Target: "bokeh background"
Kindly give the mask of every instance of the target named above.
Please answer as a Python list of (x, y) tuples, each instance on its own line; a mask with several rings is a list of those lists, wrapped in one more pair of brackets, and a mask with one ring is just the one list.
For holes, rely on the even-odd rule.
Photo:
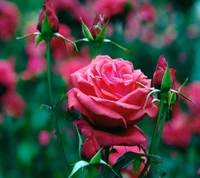
[[(35, 47), (34, 36), (23, 40), (16, 40), (16, 36), (22, 36), (36, 31), (38, 16), (43, 3), (43, 0), (30, 0), (26, 1), (18, 0), (0, 0), (0, 178), (31, 178), (36, 177), (61, 178), (66, 177), (66, 170), (64, 160), (55, 134), (53, 121), (48, 110), (39, 108), (43, 103), (48, 105), (49, 101), (46, 74), (45, 43)], [(100, 53), (108, 55), (114, 58), (123, 58), (132, 62), (135, 69), (141, 69), (145, 75), (152, 79), (159, 55), (164, 55), (171, 67), (176, 69), (177, 86), (180, 86), (188, 77), (188, 81), (182, 92), (200, 105), (200, 0), (195, 0), (121, 0), (50, 0), (54, 5), (60, 24), (60, 34), (72, 40), (83, 38), (80, 16), (86, 25), (90, 28), (96, 14), (104, 14), (105, 18), (110, 17), (107, 33), (108, 38), (132, 51), (128, 53), (110, 44), (103, 44)], [(157, 172), (166, 170), (166, 178), (200, 178), (200, 108), (180, 98), (172, 111), (171, 120), (167, 122), (164, 130), (162, 143), (159, 150), (159, 154), (163, 160), (162, 164), (157, 165)], [(67, 43), (67, 51), (63, 42), (58, 39), (54, 39), (51, 45), (52, 53), (53, 90), (55, 102), (63, 97), (71, 86), (70, 74), (89, 63), (91, 59), (91, 53), (90, 46), (84, 42), (78, 43), (79, 52), (75, 51), (72, 45)], [(71, 165), (79, 160), (78, 153), (78, 138), (67, 109), (67, 101), (64, 96), (63, 102), (58, 103), (57, 111), (59, 126), (66, 154)], [(150, 141), (153, 128), (153, 121), (148, 118), (144, 118), (139, 125), (147, 135)], [(77, 177), (84, 177), (81, 172)], [(153, 177), (159, 177), (156, 173)]]

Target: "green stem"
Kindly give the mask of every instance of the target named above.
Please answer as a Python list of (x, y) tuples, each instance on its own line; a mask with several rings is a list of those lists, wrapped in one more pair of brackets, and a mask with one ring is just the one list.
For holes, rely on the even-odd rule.
[(165, 99), (162, 97), (161, 97), (159, 109), (159, 111), (156, 123), (155, 129), (154, 129), (152, 141), (150, 147), (149, 154), (154, 154), (154, 149), (156, 138), (158, 132), (159, 126), (161, 120), (162, 114), (164, 107), (164, 103)]
[(53, 116), (55, 127), (57, 139), (58, 139), (60, 146), (62, 152), (65, 160), (67, 171), (67, 175), (69, 175), (69, 170), (68, 163), (65, 153), (61, 138), (61, 137), (58, 125), (57, 118), (55, 113), (55, 109), (53, 101), (52, 87), (51, 76), (51, 60), (50, 45), (50, 41), (52, 40), (47, 39), (49, 40), (45, 40), (46, 42), (47, 59), (47, 76), (48, 84), (49, 94), (51, 105), (52, 116)]
[(93, 56), (91, 57), (95, 58), (98, 54), (99, 56), (100, 51), (101, 43), (92, 43), (92, 54)]
[(155, 147), (154, 151), (155, 155), (158, 151), (159, 146), (162, 135), (163, 130), (167, 115), (168, 111), (168, 110), (167, 106), (164, 106), (164, 109), (162, 118), (160, 126), (158, 133), (157, 140), (155, 143)]
[[(164, 103), (165, 99), (166, 98), (162, 97), (161, 98), (159, 109), (158, 116), (156, 121), (156, 125), (154, 129), (152, 140), (150, 145), (149, 154), (155, 154), (154, 147), (155, 149), (155, 143), (157, 138), (158, 128), (159, 130), (159, 125), (161, 120), (162, 114), (164, 107)], [(149, 156), (147, 159), (147, 163), (146, 163), (144, 168), (139, 176), (139, 178), (143, 178), (145, 173), (145, 171), (146, 173), (151, 162), (151, 158)]]

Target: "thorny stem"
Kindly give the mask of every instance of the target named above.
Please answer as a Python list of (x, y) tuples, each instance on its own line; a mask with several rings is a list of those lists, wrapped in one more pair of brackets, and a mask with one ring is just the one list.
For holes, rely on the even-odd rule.
[(69, 170), (68, 163), (65, 153), (63, 145), (61, 138), (61, 137), (58, 125), (57, 118), (55, 113), (55, 109), (53, 101), (52, 87), (51, 78), (51, 60), (50, 47), (50, 43), (51, 39), (47, 39), (45, 40), (46, 42), (47, 61), (47, 76), (48, 84), (49, 94), (51, 105), (52, 116), (54, 120), (55, 127), (57, 139), (58, 139), (60, 146), (61, 149), (65, 160), (67, 171), (67, 175), (69, 175)]
[[(158, 145), (157, 144), (158, 144), (159, 144), (162, 133), (163, 128), (167, 112), (167, 107), (166, 110), (164, 106), (165, 98), (166, 97), (161, 96), (159, 111), (158, 116), (156, 121), (156, 125), (154, 129), (152, 140), (150, 145), (149, 154), (156, 154), (157, 152)], [(148, 168), (151, 163), (151, 157), (148, 157), (147, 159), (147, 163), (146, 163), (144, 168), (139, 176), (139, 178), (143, 178), (145, 173), (147, 172)], [(163, 117), (162, 119), (163, 109), (165, 114), (166, 112), (166, 114), (163, 115)], [(161, 127), (160, 124), (161, 120), (162, 122)], [(159, 135), (157, 138), (157, 134), (159, 133)], [(155, 143), (158, 143), (156, 144), (155, 146)]]

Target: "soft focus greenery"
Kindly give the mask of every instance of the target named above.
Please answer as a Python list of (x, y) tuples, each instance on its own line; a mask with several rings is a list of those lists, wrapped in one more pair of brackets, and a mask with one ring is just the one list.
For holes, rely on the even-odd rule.
[[(26, 104), (26, 108), (22, 117), (18, 119), (13, 118), (9, 116), (4, 116), (3, 122), (0, 126), (0, 178), (31, 178), (36, 177), (41, 178), (45, 177), (52, 178), (62, 178), (67, 176), (64, 160), (57, 140), (55, 136), (54, 125), (53, 121), (48, 110), (44, 108), (40, 109), (41, 104), (49, 104), (49, 97), (46, 78), (46, 71), (43, 74), (28, 81), (24, 81), (19, 78), (17, 85), (17, 91), (23, 98)], [(182, 84), (188, 76), (189, 83), (200, 80), (200, 32), (200, 15), (199, 11), (200, 7), (200, 1), (196, 0), (188, 1), (174, 0), (170, 2), (174, 9), (174, 14), (169, 24), (167, 20), (170, 15), (166, 14), (166, 5), (169, 1), (152, 0), (151, 5), (155, 7), (159, 16), (156, 16), (155, 29), (156, 33), (162, 37), (164, 29), (170, 26), (175, 32), (175, 39), (169, 45), (162, 45), (159, 37), (154, 44), (148, 44), (137, 38), (130, 40), (126, 39), (123, 32), (124, 24), (123, 18), (125, 13), (118, 17), (110, 18), (114, 28), (113, 34), (109, 38), (119, 44), (129, 49), (132, 52), (128, 53), (110, 44), (103, 44), (100, 54), (110, 55), (113, 58), (121, 57), (134, 63), (134, 69), (141, 69), (146, 76), (152, 78), (157, 62), (159, 56), (163, 54), (171, 67), (176, 69), (177, 79)], [(161, 143), (158, 154), (163, 159), (163, 164), (155, 165), (160, 170), (163, 168), (166, 172), (166, 178), (199, 178), (197, 172), (200, 167), (200, 139), (199, 135), (194, 135), (191, 144), (186, 148), (179, 148)], [(37, 21), (43, 1), (39, 0), (29, 0), (25, 1), (19, 0), (9, 0), (17, 5), (21, 14), (20, 17), (20, 24), (16, 34), (10, 41), (0, 41), (0, 59), (6, 59), (12, 56), (15, 58), (15, 70), (18, 74), (25, 70), (28, 58), (25, 52), (25, 40), (16, 40), (16, 36), (20, 36), (24, 35), (24, 27), (31, 21)], [(66, 110), (63, 110), (63, 102), (66, 106), (67, 100), (64, 96), (62, 103), (58, 105), (56, 112), (58, 116), (59, 127), (61, 132), (63, 144), (70, 166), (79, 160), (78, 149), (78, 137), (75, 129)], [(81, 27), (81, 23), (69, 19), (73, 16), (67, 12), (62, 14), (58, 14), (59, 21), (68, 25), (71, 29), (72, 36), (76, 39), (83, 38)], [(67, 92), (67, 86), (60, 76), (54, 73), (53, 78), (53, 86), (54, 100), (57, 101)], [(146, 118), (138, 124), (151, 140), (153, 128), (153, 120)], [(50, 142), (46, 146), (42, 146), (38, 139), (38, 134), (43, 130), (49, 131), (51, 134)], [(191, 25), (197, 29), (197, 33), (195, 37), (189, 38), (188, 32)], [(76, 177), (84, 177), (84, 172), (80, 172)], [(85, 44), (81, 43), (77, 45), (80, 49)]]

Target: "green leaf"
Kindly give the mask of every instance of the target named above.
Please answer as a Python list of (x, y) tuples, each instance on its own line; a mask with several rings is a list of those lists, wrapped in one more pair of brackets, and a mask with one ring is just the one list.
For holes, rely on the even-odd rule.
[(88, 172), (85, 178), (94, 178), (101, 175), (100, 171), (95, 167), (93, 166), (87, 166), (87, 170)]
[(100, 164), (106, 165), (109, 169), (110, 170), (112, 171), (113, 175), (118, 176), (116, 177), (120, 177), (121, 176), (117, 174), (119, 173), (115, 172), (115, 170), (111, 167), (113, 166), (111, 166), (107, 163), (101, 159), (100, 162)]
[(139, 154), (132, 152), (126, 152), (126, 153), (119, 157), (117, 161), (112, 167), (112, 169), (109, 169), (103, 173), (103, 175), (104, 177), (115, 178), (116, 175), (113, 172), (113, 171), (117, 173), (119, 175), (120, 175), (120, 171), (128, 166), (132, 163), (137, 159), (138, 159), (142, 158), (140, 157), (145, 155), (141, 154)]
[(78, 170), (84, 167), (89, 165), (89, 163), (85, 161), (81, 160), (82, 161), (78, 161), (74, 166), (70, 175), (69, 174), (69, 178), (73, 176)]
[(92, 158), (90, 161), (90, 164), (95, 164), (100, 163), (101, 157), (101, 153), (102, 149), (100, 149)]
[(35, 39), (35, 42), (36, 46), (42, 42), (44, 41), (42, 34), (38, 34)]
[(162, 81), (161, 87), (161, 91), (166, 92), (170, 91), (170, 90), (172, 87), (172, 78), (171, 77), (169, 68), (167, 67), (164, 74)]
[(86, 26), (82, 20), (81, 18), (82, 26), (82, 31), (85, 37), (90, 41), (94, 41), (94, 39), (90, 31), (87, 26)]
[(140, 158), (138, 159), (136, 159), (133, 163), (134, 172), (137, 173), (138, 173), (140, 166), (144, 160)]

